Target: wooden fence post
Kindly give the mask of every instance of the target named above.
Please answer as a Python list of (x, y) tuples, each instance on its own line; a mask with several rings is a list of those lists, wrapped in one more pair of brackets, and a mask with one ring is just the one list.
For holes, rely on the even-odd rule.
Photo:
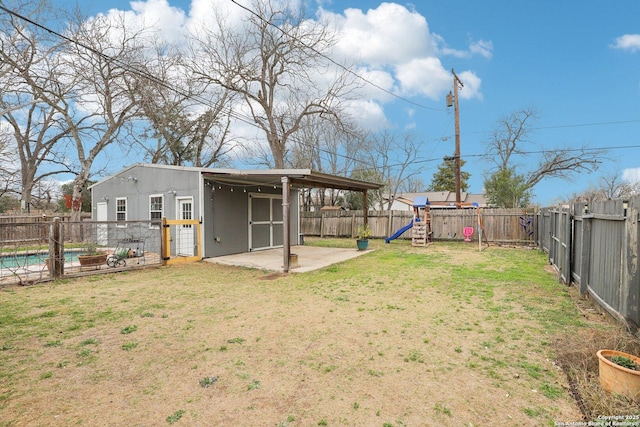
[(586, 203), (583, 209), (581, 225), (582, 223), (582, 253), (580, 254), (581, 258), (580, 285), (580, 293), (583, 295), (587, 294), (589, 278), (590, 264), (591, 236), (591, 228), (592, 224), (591, 217), (588, 213), (590, 209)]
[(170, 227), (167, 223), (167, 219), (163, 216), (161, 224), (161, 230), (162, 236), (161, 240), (162, 244), (161, 245), (161, 249), (163, 265), (166, 265), (168, 260), (170, 259), (170, 248), (171, 236)]
[(351, 238), (353, 238), (355, 237), (357, 232), (356, 229), (356, 218), (355, 214), (352, 214), (351, 217)]
[(55, 217), (50, 225), (49, 236), (49, 271), (50, 277), (54, 279), (61, 278), (64, 273), (64, 268), (63, 247), (61, 237), (61, 222), (59, 217)]

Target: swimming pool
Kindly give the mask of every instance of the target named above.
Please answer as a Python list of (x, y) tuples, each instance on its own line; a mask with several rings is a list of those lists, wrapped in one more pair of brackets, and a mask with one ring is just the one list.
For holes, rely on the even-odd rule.
[[(48, 250), (47, 252), (29, 253), (24, 253), (4, 254), (0, 255), (0, 269), (7, 269), (26, 268), (38, 265), (44, 265), (49, 256)], [(78, 251), (68, 251), (63, 254), (65, 262), (73, 262), (77, 260)]]

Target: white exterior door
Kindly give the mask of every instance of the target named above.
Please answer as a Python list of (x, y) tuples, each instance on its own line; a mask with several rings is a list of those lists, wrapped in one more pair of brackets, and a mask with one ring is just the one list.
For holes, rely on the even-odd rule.
[[(195, 252), (195, 227), (190, 224), (185, 225), (178, 225), (177, 230), (177, 256), (194, 256)], [(178, 219), (181, 220), (193, 220), (193, 198), (179, 198), (177, 201), (178, 207), (177, 205)]]
[[(108, 245), (108, 226), (105, 224), (99, 224), (96, 228), (96, 243), (99, 245)], [(108, 211), (106, 202), (98, 202), (96, 205), (96, 221), (108, 221)]]

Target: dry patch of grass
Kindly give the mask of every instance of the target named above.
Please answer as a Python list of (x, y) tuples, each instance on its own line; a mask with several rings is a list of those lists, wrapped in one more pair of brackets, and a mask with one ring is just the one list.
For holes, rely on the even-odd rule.
[(309, 273), (284, 275), (204, 263), (91, 277), (24, 288), (8, 288), (0, 291), (0, 425), (262, 425), (285, 426), (346, 425), (370, 426), (439, 425), (539, 426), (582, 419), (566, 378), (556, 361), (555, 337), (591, 329), (591, 322), (580, 315), (569, 292), (545, 268), (545, 256), (535, 251), (492, 248), (480, 252), (472, 245), (439, 243), (423, 248), (396, 241), (392, 246), (373, 240), (369, 245), (376, 250), (352, 260)]
[(608, 415), (640, 415), (640, 401), (634, 401), (626, 397), (606, 392), (601, 388), (599, 384), (597, 351), (603, 349), (613, 349), (636, 355), (640, 353), (640, 339), (630, 334), (622, 328), (606, 322), (599, 328), (582, 330), (577, 333), (563, 336), (556, 341), (557, 356), (572, 383), (575, 397), (586, 420), (597, 420), (599, 416)]

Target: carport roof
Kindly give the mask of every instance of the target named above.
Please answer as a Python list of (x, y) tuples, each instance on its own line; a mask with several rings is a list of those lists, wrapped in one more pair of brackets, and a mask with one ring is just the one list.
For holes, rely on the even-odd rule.
[(203, 176), (220, 183), (255, 185), (281, 185), (281, 177), (288, 177), (292, 186), (312, 188), (329, 188), (353, 191), (358, 191), (373, 190), (381, 188), (381, 184), (316, 172), (309, 169), (280, 169), (258, 170), (220, 169), (207, 169), (203, 171)]

